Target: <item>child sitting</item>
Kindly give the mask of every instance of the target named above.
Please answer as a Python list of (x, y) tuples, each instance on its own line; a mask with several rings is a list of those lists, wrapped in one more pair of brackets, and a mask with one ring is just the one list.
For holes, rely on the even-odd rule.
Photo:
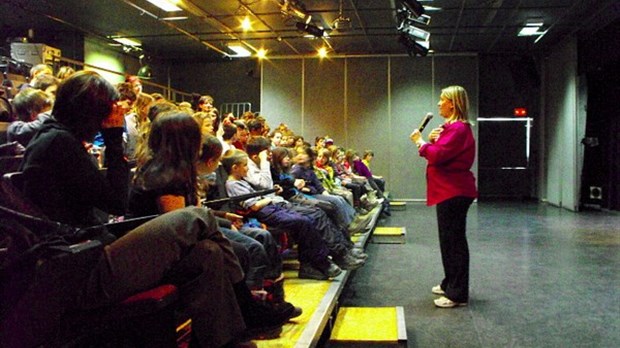
[[(300, 263), (299, 278), (326, 280), (337, 276), (343, 271), (328, 258), (329, 251), (323, 240), (310, 219), (286, 208), (288, 204), (285, 200), (278, 201), (270, 197), (260, 196), (236, 203), (236, 208), (249, 212), (248, 216), (257, 218), (261, 222), (284, 229), (293, 236), (299, 246), (299, 259)], [(247, 174), (248, 168), (248, 155), (241, 150), (231, 150), (223, 157), (222, 162), (225, 169), (229, 174), (226, 184), (227, 194), (232, 197), (255, 192), (251, 185), (243, 179)]]

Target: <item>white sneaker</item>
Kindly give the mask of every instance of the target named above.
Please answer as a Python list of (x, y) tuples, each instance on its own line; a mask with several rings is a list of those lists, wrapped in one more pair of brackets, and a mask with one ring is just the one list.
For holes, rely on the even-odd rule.
[(451, 308), (463, 306), (465, 306), (468, 304), (465, 302), (463, 303), (455, 302), (445, 297), (441, 297), (438, 299), (434, 300), (435, 307), (436, 306), (442, 308)]
[(442, 289), (440, 285), (435, 285), (437, 286), (432, 287), (432, 293), (438, 295), (445, 295), (445, 293), (443, 289)]

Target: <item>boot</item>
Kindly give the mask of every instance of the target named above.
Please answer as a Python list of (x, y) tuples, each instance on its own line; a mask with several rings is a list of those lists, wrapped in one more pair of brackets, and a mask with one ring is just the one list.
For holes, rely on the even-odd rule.
[(264, 280), (264, 289), (266, 293), (266, 301), (270, 302), (274, 306), (293, 306), (294, 310), (289, 319), (295, 318), (300, 316), (303, 312), (302, 308), (294, 306), (292, 304), (285, 301), (285, 295), (283, 286), (284, 280), (284, 275), (274, 280), (270, 280), (268, 279)]
[(294, 312), (294, 307), (289, 304), (276, 307), (268, 304), (259, 302), (254, 299), (250, 290), (244, 280), (233, 285), (235, 295), (247, 328), (244, 337), (249, 339), (258, 337), (265, 338), (273, 338), (278, 337), (282, 330), (282, 325), (287, 322)]

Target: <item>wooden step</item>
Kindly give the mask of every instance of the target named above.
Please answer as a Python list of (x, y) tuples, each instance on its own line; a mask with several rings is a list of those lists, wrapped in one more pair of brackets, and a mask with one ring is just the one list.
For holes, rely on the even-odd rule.
[(406, 227), (377, 227), (374, 231), (372, 238), (372, 243), (377, 244), (404, 244), (406, 241)]
[(386, 347), (399, 346), (406, 347), (407, 338), (404, 311), (403, 307), (400, 306), (396, 307), (340, 307), (334, 327), (331, 333), (329, 347), (335, 347), (374, 346)]

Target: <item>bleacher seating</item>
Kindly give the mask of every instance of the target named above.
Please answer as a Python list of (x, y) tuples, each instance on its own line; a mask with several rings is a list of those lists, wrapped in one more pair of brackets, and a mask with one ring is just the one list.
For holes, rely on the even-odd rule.
[[(256, 341), (258, 347), (294, 347), (298, 348), (307, 347), (314, 347), (329, 338), (329, 332), (333, 324), (338, 307), (338, 300), (347, 282), (353, 271), (346, 271), (331, 281), (323, 281), (299, 279), (295, 270), (287, 270), (285, 274), (286, 280), (284, 284), (286, 300), (304, 309), (303, 314), (284, 326), (283, 331), (279, 338), (272, 340), (260, 340)], [(383, 207), (379, 205), (371, 211), (373, 218), (368, 228), (364, 233), (353, 236), (352, 239), (357, 247), (365, 247), (377, 224)]]
[[(3, 250), (2, 289), (3, 302), (0, 325), (4, 334), (0, 335), (0, 347), (38, 346), (42, 345), (70, 347), (97, 346), (108, 346), (110, 342), (137, 347), (170, 347), (176, 345), (175, 305), (178, 296), (176, 286), (165, 284), (134, 295), (117, 304), (91, 310), (65, 311), (69, 305), (66, 301), (74, 283), (85, 277), (99, 260), (102, 252), (102, 244), (96, 241), (89, 241), (69, 246), (45, 246), (34, 231), (44, 228), (58, 228), (61, 224), (49, 220), (20, 193), (20, 173), (9, 173), (2, 176), (0, 216), (3, 226), (3, 230), (14, 243), (19, 243), (20, 250), (27, 250), (31, 253), (41, 249), (45, 251), (37, 255), (31, 267), (24, 263), (23, 255), (18, 256), (21, 262), (3, 263), (8, 260), (8, 249)], [(121, 236), (121, 228), (143, 223), (145, 219), (139, 221), (128, 221), (122, 224), (110, 224), (110, 228), (117, 236)]]

